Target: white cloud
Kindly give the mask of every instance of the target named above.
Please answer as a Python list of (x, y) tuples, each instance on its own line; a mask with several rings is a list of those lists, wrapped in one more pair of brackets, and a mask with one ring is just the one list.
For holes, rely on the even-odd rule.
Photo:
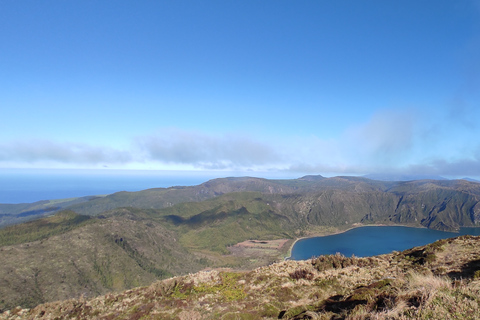
[(105, 163), (126, 163), (132, 160), (131, 156), (128, 152), (116, 150), (106, 147), (97, 147), (76, 143), (63, 143), (46, 140), (34, 139), (36, 140), (21, 140), (0, 144), (0, 162), (16, 162), (25, 163), (48, 162), (88, 165), (93, 165)]
[(351, 160), (355, 160), (358, 164), (383, 165), (394, 165), (409, 157), (414, 147), (415, 127), (416, 123), (415, 118), (411, 112), (402, 112), (386, 110), (373, 115), (368, 123), (349, 129), (342, 138), (346, 141), (338, 142), (349, 149), (344, 149), (344, 153), (348, 155)]
[(120, 150), (114, 148), (76, 143), (69, 143), (44, 140), (21, 140), (0, 144), (0, 165), (4, 167), (56, 167), (83, 168), (107, 166), (111, 168), (142, 169), (184, 169), (258, 171), (278, 170), (303, 173), (338, 174), (360, 174), (380, 172), (388, 172), (418, 174), (430, 174), (479, 177), (480, 173), (480, 144), (456, 144), (465, 152), (454, 152), (455, 157), (429, 150), (429, 145), (440, 143), (436, 137), (435, 123), (427, 123), (410, 112), (383, 111), (374, 115), (365, 123), (349, 129), (336, 139), (325, 140), (313, 135), (308, 137), (294, 137), (267, 141), (239, 134), (214, 135), (205, 133), (176, 129), (163, 130), (153, 134), (132, 139), (130, 149)]
[(405, 169), (408, 173), (415, 174), (430, 174), (461, 177), (475, 177), (480, 178), (480, 144), (476, 146), (476, 147), (472, 156), (470, 157), (467, 156), (450, 161), (442, 158), (436, 158), (426, 162), (412, 165)]
[(139, 149), (144, 153), (147, 160), (152, 160), (167, 163), (172, 163), (189, 164), (199, 168), (210, 169), (217, 169), (254, 167), (279, 163), (281, 159), (280, 153), (275, 150), (268, 144), (251, 138), (238, 135), (225, 135), (217, 136), (196, 132), (176, 130), (165, 130), (152, 135), (137, 138), (136, 143)]
[(302, 160), (298, 156), (294, 159), (290, 157), (289, 170), (301, 172), (320, 173), (355, 174), (362, 174), (380, 172), (384, 173), (429, 174), (452, 176), (465, 176), (480, 177), (480, 144), (467, 139), (463, 136), (454, 135), (452, 129), (454, 125), (464, 125), (447, 121), (439, 122), (438, 118), (429, 118), (413, 111), (405, 111), (383, 110), (370, 118), (367, 122), (348, 129), (337, 140), (323, 141), (318, 138), (306, 140), (307, 147), (292, 149), (292, 154), (303, 155)]

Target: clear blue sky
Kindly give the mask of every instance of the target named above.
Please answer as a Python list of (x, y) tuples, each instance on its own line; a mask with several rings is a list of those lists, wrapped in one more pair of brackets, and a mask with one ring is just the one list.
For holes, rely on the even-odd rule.
[(480, 177), (480, 0), (335, 1), (121, 1), (19, 1), (0, 1), (0, 168), (53, 168), (262, 171), (356, 174), (384, 172)]

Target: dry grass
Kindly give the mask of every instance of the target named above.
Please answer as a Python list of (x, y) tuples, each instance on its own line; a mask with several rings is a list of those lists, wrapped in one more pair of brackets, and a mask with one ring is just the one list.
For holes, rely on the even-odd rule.
[[(14, 309), (0, 315), (0, 319), (245, 319), (439, 319), (480, 319), (480, 281), (472, 277), (457, 281), (453, 275), (464, 272), (472, 274), (471, 262), (480, 259), (478, 248), (480, 238), (460, 238), (430, 247), (415, 248), (409, 251), (369, 258), (348, 258), (338, 255), (303, 261), (285, 261), (246, 272), (221, 269), (196, 273), (157, 282), (149, 286), (87, 300), (82, 299), (43, 304), (31, 310)], [(421, 264), (415, 259), (408, 258), (412, 252), (428, 252), (436, 257)], [(445, 273), (441, 275), (433, 274), (443, 265)], [(459, 252), (470, 260), (461, 259)]]

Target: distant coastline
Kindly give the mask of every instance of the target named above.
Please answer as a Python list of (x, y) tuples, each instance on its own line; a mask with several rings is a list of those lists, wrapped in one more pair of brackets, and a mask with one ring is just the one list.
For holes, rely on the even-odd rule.
[(96, 175), (64, 174), (0, 174), (0, 203), (32, 203), (37, 201), (61, 199), (110, 194), (121, 191), (138, 191), (151, 188), (168, 187), (176, 185), (183, 185), (187, 186), (196, 185), (204, 182), (204, 177), (186, 177), (167, 175), (118, 175), (120, 176), (100, 174)]
[[(211, 171), (185, 171), (139, 170), (100, 170), (34, 169), (0, 169), (0, 204), (32, 203), (38, 201), (72, 198), (110, 194), (122, 191), (134, 192), (152, 188), (166, 188), (174, 186), (195, 186), (216, 178), (222, 178), (226, 176), (245, 176), (253, 173), (241, 172)], [(267, 179), (292, 179), (297, 178), (297, 174), (286, 175), (282, 174), (264, 173), (258, 172)]]

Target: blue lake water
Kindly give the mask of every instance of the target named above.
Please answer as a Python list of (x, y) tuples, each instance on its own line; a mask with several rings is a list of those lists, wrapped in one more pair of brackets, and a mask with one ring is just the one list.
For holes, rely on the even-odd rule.
[(363, 257), (389, 253), (393, 251), (402, 251), (417, 246), (425, 245), (441, 239), (456, 237), (462, 235), (480, 235), (480, 228), (461, 228), (459, 233), (451, 232), (446, 232), (421, 228), (415, 228), (396, 226), (366, 226), (352, 229), (343, 233), (327, 236), (302, 239), (296, 242), (292, 249), (291, 256), (291, 260), (303, 260), (322, 255), (340, 253), (348, 257), (354, 255), (358, 257)]

